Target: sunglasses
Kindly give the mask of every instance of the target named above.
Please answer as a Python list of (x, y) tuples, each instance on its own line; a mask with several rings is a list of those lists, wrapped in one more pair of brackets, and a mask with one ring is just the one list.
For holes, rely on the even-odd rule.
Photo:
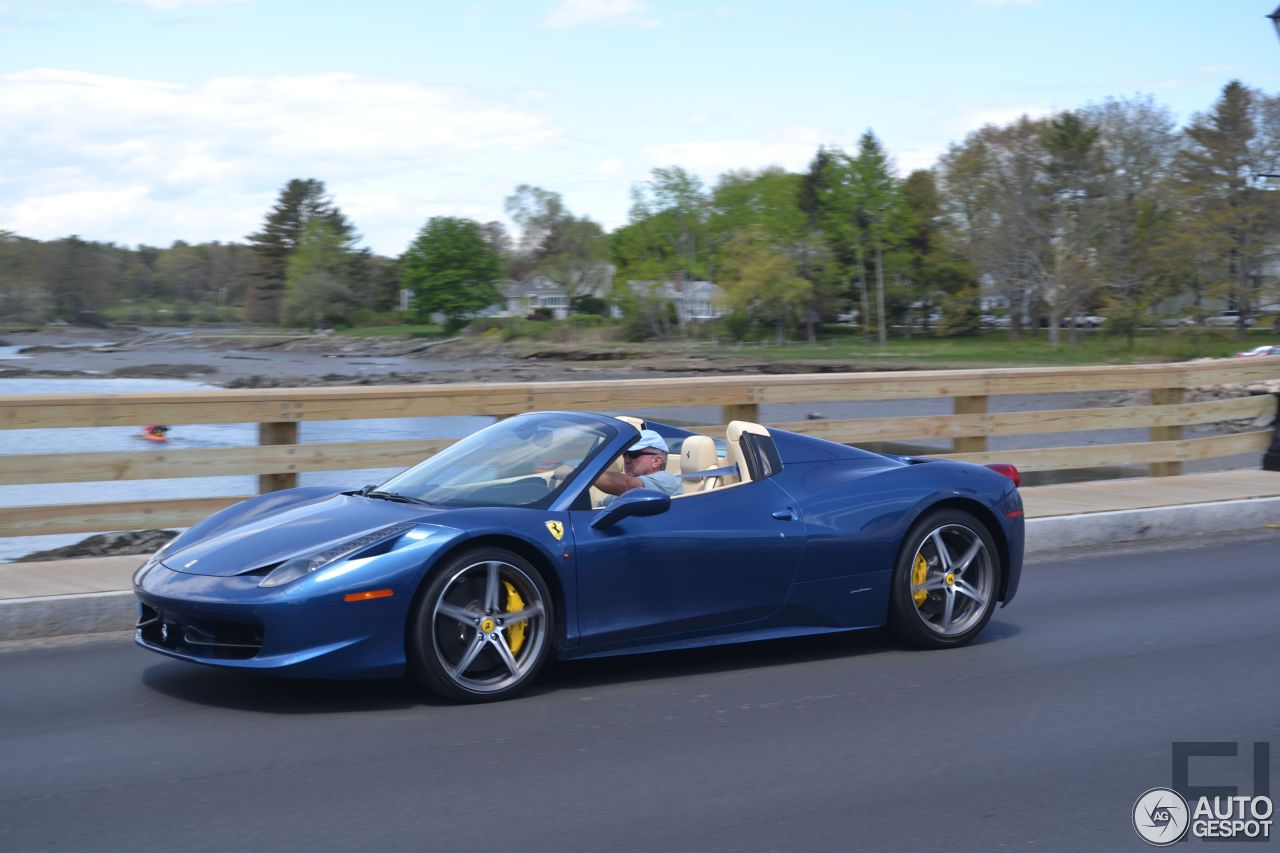
[(641, 450), (643, 451), (625, 451), (624, 455), (629, 459), (634, 459), (648, 455), (656, 456), (661, 454), (657, 452), (650, 452)]

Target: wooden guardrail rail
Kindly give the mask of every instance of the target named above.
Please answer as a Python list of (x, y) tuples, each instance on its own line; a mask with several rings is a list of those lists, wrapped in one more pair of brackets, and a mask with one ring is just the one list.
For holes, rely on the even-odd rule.
[[(951, 397), (954, 414), (848, 420), (815, 420), (771, 425), (843, 442), (952, 438), (954, 453), (937, 455), (977, 462), (1010, 461), (1027, 471), (1149, 464), (1153, 475), (1178, 474), (1185, 460), (1263, 451), (1271, 445), (1271, 429), (1192, 439), (1183, 437), (1183, 427), (1277, 413), (1276, 395), (1185, 403), (1189, 388), (1280, 378), (1280, 358), (1153, 365), (715, 377), (605, 381), (239, 390), (126, 394), (0, 396), (0, 429), (114, 427), (149, 423), (188, 424), (258, 423), (259, 446), (136, 452), (44, 453), (0, 456), (0, 484), (33, 484), (257, 474), (260, 492), (293, 486), (300, 472), (409, 466), (451, 442), (440, 439), (297, 444), (301, 421), (465, 415), (505, 416), (533, 410), (640, 410), (677, 406), (721, 406), (721, 424), (694, 428), (714, 435), (731, 419), (758, 420), (762, 404)], [(185, 526), (245, 496), (0, 508), (0, 536)], [(1151, 405), (1007, 412), (987, 411), (991, 395), (1149, 390)], [(1120, 428), (1148, 428), (1149, 442), (990, 452), (988, 437)]]

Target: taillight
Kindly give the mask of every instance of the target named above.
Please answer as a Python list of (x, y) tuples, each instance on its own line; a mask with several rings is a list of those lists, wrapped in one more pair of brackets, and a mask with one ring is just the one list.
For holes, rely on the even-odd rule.
[(1017, 468), (1013, 464), (1007, 463), (988, 463), (985, 466), (1007, 477), (1013, 481), (1015, 486), (1020, 488), (1021, 484), (1020, 474)]

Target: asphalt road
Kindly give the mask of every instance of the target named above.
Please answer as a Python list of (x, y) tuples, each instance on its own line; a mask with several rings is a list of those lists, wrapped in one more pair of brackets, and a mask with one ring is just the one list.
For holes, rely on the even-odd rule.
[(1147, 850), (1129, 824), (1134, 800), (1148, 788), (1170, 785), (1172, 740), (1270, 741), (1273, 791), (1280, 761), (1280, 530), (1266, 534), (1035, 560), (1013, 605), (999, 612), (977, 645), (947, 652), (908, 652), (877, 632), (556, 666), (526, 698), (493, 706), (461, 707), (430, 703), (400, 683), (309, 683), (259, 679), (186, 665), (134, 648), (126, 635), (0, 645), (0, 851), (399, 850), (564, 851)]

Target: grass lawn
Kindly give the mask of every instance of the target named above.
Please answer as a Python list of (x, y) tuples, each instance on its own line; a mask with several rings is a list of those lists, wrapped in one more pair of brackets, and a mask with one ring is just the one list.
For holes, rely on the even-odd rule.
[(956, 338), (916, 337), (909, 339), (891, 338), (884, 347), (847, 335), (820, 337), (818, 344), (796, 342), (781, 346), (771, 343), (737, 343), (703, 344), (697, 348), (703, 352), (725, 354), (740, 352), (745, 356), (785, 361), (808, 359), (840, 360), (891, 365), (992, 366), (1062, 365), (1183, 361), (1203, 357), (1223, 357), (1264, 344), (1280, 343), (1280, 336), (1268, 330), (1251, 330), (1246, 341), (1239, 341), (1231, 330), (1181, 329), (1140, 332), (1130, 348), (1125, 338), (1101, 332), (1081, 332), (1077, 345), (1067, 343), (1065, 330), (1059, 347), (1050, 346), (1046, 331), (1011, 342), (1007, 330), (985, 330), (976, 336)]
[(341, 330), (339, 334), (347, 336), (362, 337), (385, 337), (400, 336), (420, 338), (439, 337), (443, 335), (443, 329), (440, 325), (429, 324), (405, 325), (392, 325), (355, 327)]

